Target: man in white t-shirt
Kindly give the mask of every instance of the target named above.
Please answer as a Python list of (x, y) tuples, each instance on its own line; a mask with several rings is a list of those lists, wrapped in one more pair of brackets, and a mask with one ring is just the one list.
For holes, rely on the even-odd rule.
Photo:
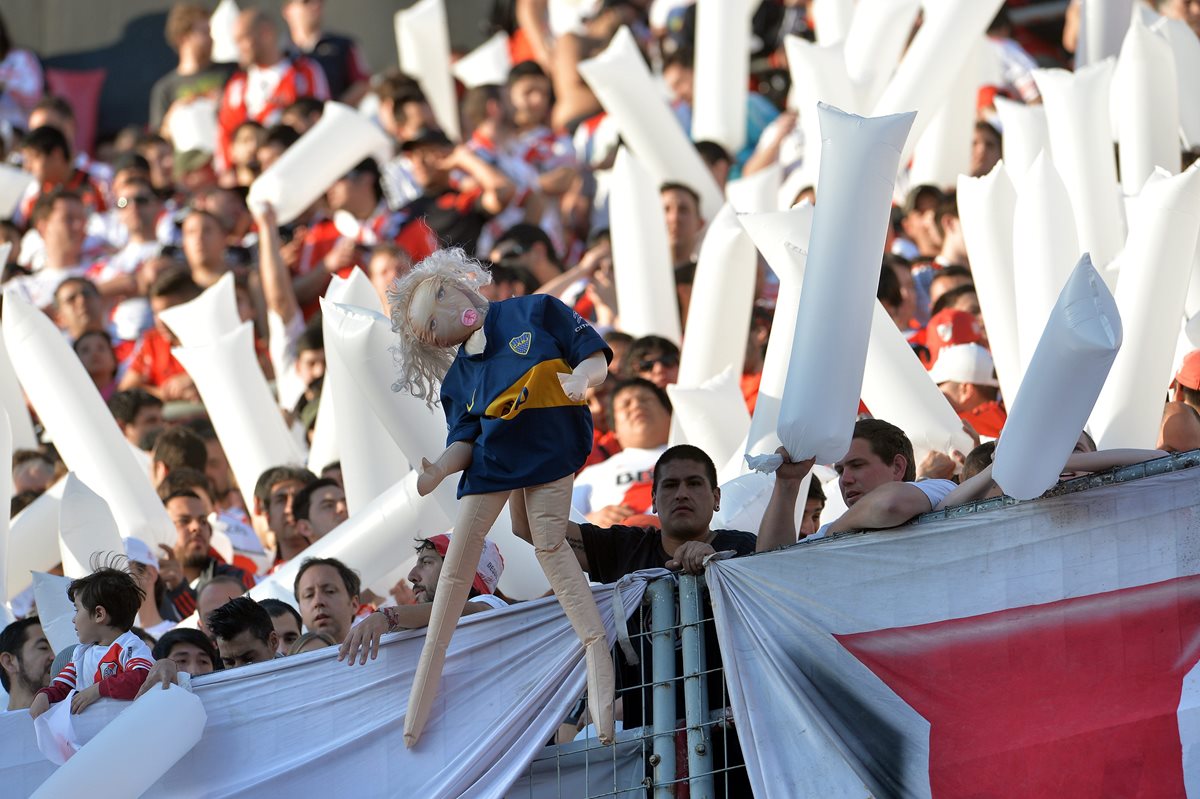
[[(839, 487), (848, 510), (836, 520), (821, 527), (809, 540), (840, 532), (890, 528), (903, 524), (916, 516), (931, 510), (957, 486), (953, 481), (940, 479), (915, 480), (916, 465), (911, 442), (900, 428), (879, 419), (867, 419), (856, 422), (849, 452), (834, 465), (839, 477)], [(781, 447), (784, 463), (776, 472), (775, 485), (758, 533), (757, 552), (767, 551), (796, 543), (795, 510), (801, 482), (814, 464), (814, 459), (793, 463)]]
[(649, 512), (652, 505), (653, 467), (666, 448), (670, 431), (672, 408), (665, 391), (649, 381), (641, 378), (634, 378), (618, 384), (610, 395), (614, 433), (623, 450), (606, 460), (584, 469), (575, 480), (571, 504), (586, 516), (589, 522), (604, 527), (620, 524), (628, 517)]

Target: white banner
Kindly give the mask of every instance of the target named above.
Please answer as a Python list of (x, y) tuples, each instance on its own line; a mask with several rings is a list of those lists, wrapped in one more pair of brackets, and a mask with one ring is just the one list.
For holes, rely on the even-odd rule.
[(841, 536), (764, 555), (712, 563), (707, 574), (736, 724), (757, 798), (777, 797), (1194, 796), (1200, 771), (1200, 646), (1200, 528), (1195, 521), (1200, 495), (1200, 470), (1191, 469), (885, 532)]
[[(146, 792), (145, 797), (317, 796), (393, 797), (400, 795), (431, 797), (501, 797), (527, 770), (584, 690), (585, 672), (580, 643), (556, 600), (549, 598), (463, 618), (451, 643), (433, 716), (414, 750), (404, 748), (402, 731), (410, 684), (424, 640), (424, 629), (387, 636), (377, 659), (364, 666), (339, 664), (334, 647), (200, 677), (191, 682), (209, 718), (201, 742)], [(55, 769), (37, 750), (29, 715), (0, 712), (0, 782), (5, 796), (29, 796)], [(621, 587), (597, 586), (593, 588), (611, 643), (615, 638), (614, 617), (631, 615), (640, 604), (646, 581), (662, 570), (629, 577)], [(102, 700), (74, 719), (83, 745), (129, 704)], [(112, 768), (139, 769), (139, 751), (130, 750), (127, 762), (112, 762)]]

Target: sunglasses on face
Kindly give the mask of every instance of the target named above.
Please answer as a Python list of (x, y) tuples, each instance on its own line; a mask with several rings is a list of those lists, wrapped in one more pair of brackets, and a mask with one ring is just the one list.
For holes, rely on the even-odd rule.
[(671, 368), (679, 365), (679, 359), (671, 355), (663, 355), (655, 358), (648, 358), (643, 360), (638, 363), (637, 371), (642, 372), (648, 372), (652, 370), (656, 364), (661, 365), (665, 368)]
[(140, 206), (144, 206), (150, 204), (153, 198), (148, 195), (143, 195), (139, 194), (131, 197), (124, 197), (118, 198), (116, 204), (119, 209), (127, 208), (132, 203)]

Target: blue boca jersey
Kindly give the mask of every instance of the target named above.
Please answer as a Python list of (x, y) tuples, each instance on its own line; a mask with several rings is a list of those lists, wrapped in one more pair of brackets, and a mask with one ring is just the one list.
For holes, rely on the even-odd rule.
[(612, 352), (592, 326), (558, 299), (545, 295), (532, 295), (491, 303), (484, 321), (485, 350), (470, 356), (462, 346), (442, 383), (441, 400), (448, 427), (447, 445), (463, 440), (474, 444), (473, 460), (459, 482), (458, 496), (504, 491), (547, 483), (577, 472), (592, 449), (592, 418), (585, 402), (570, 401), (557, 378), (599, 351), (611, 362)]

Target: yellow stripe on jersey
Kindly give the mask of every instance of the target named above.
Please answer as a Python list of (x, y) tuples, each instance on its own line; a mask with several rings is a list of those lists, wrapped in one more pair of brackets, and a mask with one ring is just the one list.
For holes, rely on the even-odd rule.
[(495, 398), (487, 407), (484, 414), (488, 418), (513, 419), (524, 409), (576, 406), (586, 405), (584, 401), (574, 402), (567, 397), (558, 378), (559, 373), (569, 374), (573, 371), (564, 359), (556, 359), (539, 363), (525, 373), (511, 386)]

